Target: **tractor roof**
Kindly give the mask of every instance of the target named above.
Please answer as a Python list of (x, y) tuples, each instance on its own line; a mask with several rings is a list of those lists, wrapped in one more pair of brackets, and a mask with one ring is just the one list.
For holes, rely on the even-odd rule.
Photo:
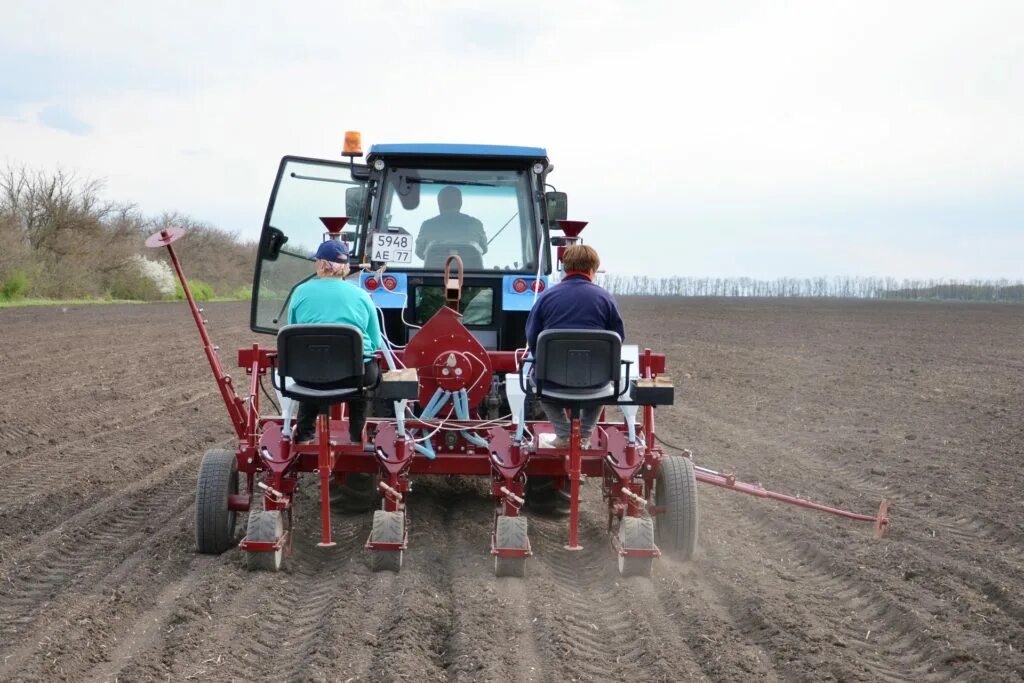
[(408, 143), (404, 144), (376, 144), (371, 146), (368, 157), (391, 155), (412, 156), (430, 155), (440, 156), (508, 157), (526, 159), (547, 159), (546, 149), (537, 147), (467, 144), (420, 143)]

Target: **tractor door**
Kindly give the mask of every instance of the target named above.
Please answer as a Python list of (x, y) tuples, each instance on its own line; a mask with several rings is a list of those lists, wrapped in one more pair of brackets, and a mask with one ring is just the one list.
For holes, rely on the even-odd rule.
[(321, 243), (328, 239), (338, 239), (347, 243), (353, 256), (361, 255), (363, 229), (368, 216), (366, 177), (369, 169), (363, 165), (286, 156), (281, 163), (267, 210), (258, 250), (253, 289), (250, 327), (255, 332), (276, 334), (277, 330), (286, 324), (291, 293), (300, 284), (315, 276), (313, 256)]

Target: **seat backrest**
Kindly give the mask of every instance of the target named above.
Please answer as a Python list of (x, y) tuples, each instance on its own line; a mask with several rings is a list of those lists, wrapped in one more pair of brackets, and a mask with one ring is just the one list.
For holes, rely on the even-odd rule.
[(329, 390), (343, 387), (361, 379), (364, 373), (363, 344), (361, 331), (354, 326), (339, 324), (301, 324), (282, 326), (277, 335), (278, 371), (280, 376), (289, 378), (299, 385), (318, 390)]
[(612, 382), (617, 385), (620, 378), (621, 340), (617, 333), (604, 330), (564, 330), (546, 330), (539, 335), (537, 342), (535, 380), (539, 383), (550, 383), (573, 389), (590, 389), (600, 387)]
[(464, 268), (472, 270), (479, 270), (483, 268), (482, 252), (474, 244), (439, 241), (430, 244), (427, 248), (424, 260), (424, 267), (428, 269), (443, 269), (448, 256), (457, 255), (462, 259)]

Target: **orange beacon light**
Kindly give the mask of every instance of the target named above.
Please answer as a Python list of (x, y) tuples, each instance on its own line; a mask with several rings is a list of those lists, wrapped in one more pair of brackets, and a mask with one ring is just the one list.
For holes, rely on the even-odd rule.
[(357, 131), (346, 131), (344, 138), (344, 142), (342, 156), (357, 157), (361, 157), (363, 154), (361, 148), (361, 134)]

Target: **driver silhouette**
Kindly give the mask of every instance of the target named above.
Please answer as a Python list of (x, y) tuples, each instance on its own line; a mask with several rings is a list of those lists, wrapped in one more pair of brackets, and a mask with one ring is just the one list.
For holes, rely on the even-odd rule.
[[(415, 249), (416, 255), (425, 261), (425, 267), (441, 267), (450, 250), (440, 247), (447, 247), (461, 254), (466, 261), (468, 256), (479, 262), (478, 254), (487, 253), (487, 238), (481, 221), (471, 216), (461, 213), (462, 201), (462, 193), (456, 186), (445, 186), (438, 194), (439, 215), (423, 222), (416, 240)], [(467, 262), (467, 267), (475, 267)], [(438, 248), (431, 249), (436, 244)]]

